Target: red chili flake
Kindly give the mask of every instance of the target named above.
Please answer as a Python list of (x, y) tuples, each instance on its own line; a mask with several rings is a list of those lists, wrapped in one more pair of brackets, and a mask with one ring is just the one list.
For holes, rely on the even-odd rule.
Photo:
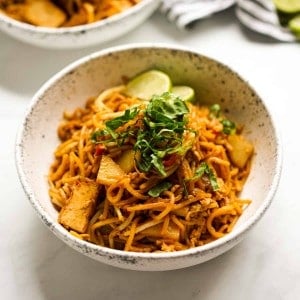
[(95, 148), (95, 152), (94, 154), (95, 156), (99, 156), (103, 155), (106, 149), (106, 147), (102, 144), (97, 144)]
[(177, 154), (169, 154), (171, 155), (166, 155), (165, 160), (164, 158), (163, 163), (164, 167), (169, 167), (173, 165), (176, 161), (178, 156)]
[(219, 131), (217, 131), (213, 129), (212, 132), (213, 135), (214, 133), (215, 138), (219, 136), (221, 132)]

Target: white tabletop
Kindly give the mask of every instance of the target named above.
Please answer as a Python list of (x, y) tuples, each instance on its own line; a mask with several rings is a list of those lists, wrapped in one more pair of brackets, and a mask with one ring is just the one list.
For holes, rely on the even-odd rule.
[[(300, 162), (297, 157), (300, 153), (299, 125), (300, 113), (300, 44), (290, 44), (276, 43), (268, 39), (241, 28), (234, 16), (234, 11), (229, 9), (197, 24), (190, 32), (180, 32), (159, 13), (154, 14), (147, 22), (122, 38), (107, 44), (87, 49), (72, 51), (57, 51), (37, 48), (21, 43), (0, 32), (0, 177), (1, 197), (0, 220), (0, 299), (9, 299), (86, 299), (130, 299), (134, 300), (163, 299), (212, 299), (246, 300), (251, 299), (299, 299), (300, 289), (300, 199), (298, 195)], [(83, 256), (60, 241), (42, 224), (26, 199), (18, 178), (14, 161), (14, 146), (16, 133), (30, 99), (40, 86), (57, 71), (74, 60), (89, 53), (108, 46), (145, 41), (165, 42), (184, 45), (197, 50), (230, 66), (247, 79), (264, 99), (274, 113), (284, 143), (284, 164), (281, 182), (278, 191), (270, 208), (261, 221), (239, 245), (222, 256), (200, 265), (180, 270), (164, 272), (141, 272), (124, 270), (105, 265)]]

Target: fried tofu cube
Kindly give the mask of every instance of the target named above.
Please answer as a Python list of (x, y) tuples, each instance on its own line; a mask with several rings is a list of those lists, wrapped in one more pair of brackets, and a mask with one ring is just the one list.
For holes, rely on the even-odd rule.
[(241, 135), (237, 135), (233, 134), (234, 135), (229, 135), (228, 140), (229, 144), (232, 146), (232, 150), (228, 153), (233, 163), (239, 168), (244, 168), (247, 162), (251, 157), (253, 153), (254, 149), (253, 145)]
[(115, 183), (124, 177), (126, 174), (119, 165), (115, 162), (109, 156), (103, 155), (101, 159), (100, 165), (97, 176), (97, 183), (101, 184), (106, 185), (114, 184)]
[(37, 26), (50, 27), (58, 27), (65, 22), (67, 17), (63, 10), (62, 10), (50, 1), (48, 0), (30, 0), (24, 11), (23, 15), (25, 20), (29, 23)]
[(89, 221), (94, 212), (99, 191), (99, 185), (92, 181), (83, 180), (79, 180), (74, 184), (71, 197), (65, 206), (60, 211), (58, 219), (59, 223), (63, 225), (66, 229), (71, 229), (79, 233), (84, 233), (87, 229)]
[(117, 162), (121, 168), (125, 173), (128, 173), (134, 170), (135, 168), (135, 151), (131, 149), (124, 151), (117, 161)]
[(142, 234), (148, 237), (155, 238), (163, 238), (170, 239), (175, 241), (179, 241), (180, 237), (180, 232), (179, 227), (172, 223), (170, 224), (169, 225), (165, 233), (163, 235), (162, 232), (162, 223), (155, 225), (144, 230), (140, 232)]

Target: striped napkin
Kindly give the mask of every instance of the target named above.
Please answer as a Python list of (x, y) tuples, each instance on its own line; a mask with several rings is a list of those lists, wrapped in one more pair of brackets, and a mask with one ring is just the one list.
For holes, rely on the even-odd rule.
[(235, 4), (236, 0), (162, 0), (161, 10), (167, 17), (170, 21), (176, 24), (178, 28), (183, 29), (188, 27), (196, 21), (209, 16), (215, 13), (223, 10)]
[(294, 35), (286, 29), (281, 26), (278, 19), (274, 5), (272, 0), (162, 0), (161, 12), (166, 15), (169, 21), (176, 24), (178, 28), (183, 30), (190, 27), (196, 21), (210, 16), (211, 15), (226, 9), (234, 5), (237, 19), (245, 26), (252, 30), (267, 36), (269, 36), (279, 41), (288, 42), (293, 42), (297, 40)]
[(251, 29), (262, 34), (269, 36), (277, 40), (285, 42), (295, 42), (296, 38), (289, 30), (281, 26), (278, 19), (275, 7), (272, 0), (237, 0), (236, 11), (236, 15), (242, 24)]

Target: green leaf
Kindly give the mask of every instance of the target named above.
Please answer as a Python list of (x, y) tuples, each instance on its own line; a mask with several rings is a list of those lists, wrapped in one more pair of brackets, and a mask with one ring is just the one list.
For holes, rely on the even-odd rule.
[(183, 183), (183, 193), (186, 198), (188, 196), (188, 192), (186, 184), (186, 180), (183, 180), (182, 185)]
[[(105, 129), (101, 130), (96, 130), (96, 131), (92, 133), (91, 138), (92, 142), (97, 143), (101, 142), (102, 143), (116, 142), (118, 145), (122, 145), (127, 137), (128, 137), (133, 135), (133, 131), (129, 130), (125, 132), (117, 133), (115, 130), (129, 121), (133, 119), (138, 115), (139, 111), (139, 107), (135, 107), (130, 109), (125, 110), (124, 114), (121, 116), (108, 121), (104, 124), (106, 125)], [(108, 137), (110, 136), (112, 138), (107, 138), (103, 140), (98, 140), (102, 137)]]
[(120, 116), (108, 121), (105, 123), (106, 127), (110, 129), (111, 131), (116, 129), (125, 124), (129, 121), (135, 118), (139, 112), (138, 106), (133, 108), (125, 110), (124, 115)]
[(180, 119), (187, 113), (188, 113), (188, 109), (186, 103), (179, 98), (173, 94), (166, 92), (159, 96), (154, 96), (149, 103), (146, 110), (146, 114), (150, 117), (151, 120), (157, 123), (161, 122), (165, 125), (170, 122)]
[(151, 162), (152, 164), (156, 169), (162, 176), (166, 176), (166, 173), (164, 169), (164, 166), (161, 159), (157, 154), (157, 153), (153, 152), (155, 153), (151, 154)]
[(195, 178), (197, 179), (202, 177), (205, 172), (207, 172), (208, 165), (204, 162), (203, 161), (197, 169), (196, 168), (195, 174), (193, 178), (195, 179)]
[(148, 191), (148, 195), (150, 195), (152, 197), (156, 197), (160, 196), (161, 193), (169, 189), (172, 185), (170, 182), (164, 181), (160, 183), (155, 186)]
[(161, 176), (166, 176), (166, 172), (163, 164), (163, 160), (166, 155), (174, 153), (183, 153), (182, 138), (183, 133), (186, 129), (186, 121), (183, 119), (188, 111), (186, 104), (179, 98), (170, 93), (164, 93), (160, 96), (153, 96), (146, 108), (143, 119), (144, 125), (143, 131), (138, 132), (137, 139), (134, 149), (142, 153), (140, 162), (138, 164), (139, 169), (142, 171), (157, 171)]
[(213, 171), (208, 165), (206, 162), (201, 162), (201, 163), (197, 169), (196, 170), (194, 176), (190, 179), (188, 180), (196, 180), (200, 178), (205, 175), (209, 177), (208, 178), (212, 187), (213, 190), (216, 191), (219, 189), (219, 186), (217, 182), (217, 179)]
[(102, 132), (104, 131), (100, 130), (102, 131), (99, 130), (94, 131), (91, 135), (91, 139), (93, 143), (97, 143), (99, 137), (103, 135)]
[(217, 179), (214, 173), (211, 169), (211, 168), (208, 167), (207, 173), (210, 183), (212, 187), (213, 191), (217, 191), (219, 189), (219, 185), (218, 184)]
[[(155, 172), (163, 176), (167, 176), (163, 162), (166, 155), (176, 153), (183, 156), (192, 145), (183, 147), (183, 132), (187, 130), (185, 115), (189, 112), (186, 103), (171, 93), (167, 92), (159, 96), (153, 96), (149, 102), (145, 110), (141, 111), (140, 107), (136, 107), (126, 110), (122, 116), (110, 120), (105, 123), (106, 127), (101, 131), (95, 131), (91, 137), (94, 142), (100, 142), (104, 143), (112, 141), (116, 142), (120, 145), (124, 143), (129, 136), (136, 140), (133, 149), (141, 154), (141, 158), (136, 163), (139, 170), (143, 172)], [(115, 130), (129, 121), (135, 118), (141, 112), (142, 122), (143, 128), (131, 126), (132, 128), (125, 132), (119, 132)]]

